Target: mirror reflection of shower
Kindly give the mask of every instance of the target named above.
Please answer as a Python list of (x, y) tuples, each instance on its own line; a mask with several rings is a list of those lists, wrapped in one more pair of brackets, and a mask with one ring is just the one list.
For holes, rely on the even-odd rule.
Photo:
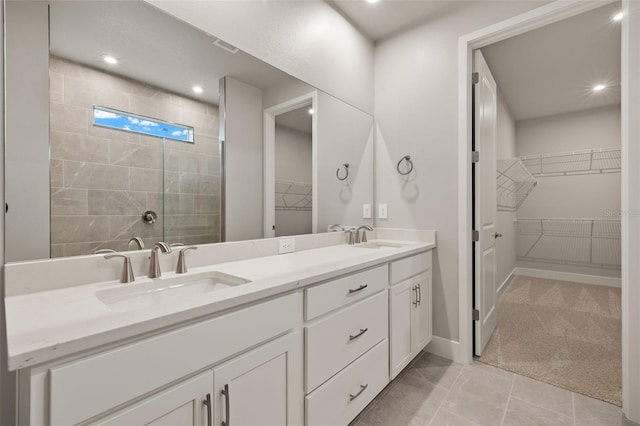
[(312, 208), (314, 200), (312, 198), (312, 117), (314, 112), (310, 104), (276, 116), (275, 137), (275, 237), (312, 233)]

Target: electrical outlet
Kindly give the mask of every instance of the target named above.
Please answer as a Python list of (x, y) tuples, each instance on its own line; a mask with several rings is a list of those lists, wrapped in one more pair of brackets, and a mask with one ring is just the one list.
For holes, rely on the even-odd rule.
[(279, 254), (290, 253), (295, 251), (295, 240), (291, 238), (282, 238), (278, 240), (279, 247), (278, 245), (278, 252)]
[(363, 204), (363, 219), (371, 219), (372, 215), (371, 206), (371, 204)]
[(388, 219), (387, 204), (379, 204), (378, 207), (378, 218), (381, 219)]

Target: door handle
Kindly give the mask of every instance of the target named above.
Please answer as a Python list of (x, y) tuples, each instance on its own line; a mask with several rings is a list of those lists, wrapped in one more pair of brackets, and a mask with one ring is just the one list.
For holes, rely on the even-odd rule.
[(212, 394), (208, 393), (203, 403), (206, 407), (207, 411), (207, 426), (212, 426), (212, 412), (211, 395)]
[(349, 294), (357, 293), (358, 292), (363, 290), (369, 286), (367, 285), (360, 285), (358, 288), (354, 289), (349, 289)]
[(368, 328), (363, 328), (365, 329), (360, 329), (359, 333), (358, 333), (355, 335), (349, 335), (349, 341), (352, 341), (356, 339), (361, 336), (368, 331)]
[(352, 401), (357, 398), (367, 389), (368, 385), (369, 384), (364, 384), (366, 385), (360, 385), (360, 389), (355, 395), (351, 394), (349, 394), (349, 400)]
[(419, 307), (421, 304), (421, 284), (419, 284), (416, 286), (417, 290), (417, 303)]
[(413, 287), (412, 286), (412, 291), (415, 292), (415, 297), (413, 301), (412, 300), (412, 304), (416, 307), (418, 306), (418, 287), (417, 285)]
[(494, 234), (494, 238), (496, 239), (504, 236), (503, 235), (503, 234), (495, 232), (497, 233)]
[(228, 384), (225, 384), (223, 390), (221, 391), (221, 395), (225, 397), (225, 414), (226, 420), (221, 422), (221, 426), (230, 426), (230, 399), (229, 388)]

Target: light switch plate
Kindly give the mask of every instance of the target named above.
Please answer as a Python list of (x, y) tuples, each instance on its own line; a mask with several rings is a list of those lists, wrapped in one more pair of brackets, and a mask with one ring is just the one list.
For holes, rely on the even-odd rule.
[(363, 219), (371, 219), (372, 215), (371, 206), (371, 204), (366, 203), (368, 204), (363, 204)]
[(295, 240), (291, 238), (280, 238), (278, 241), (279, 246), (278, 247), (278, 253), (281, 254), (290, 253), (295, 251)]
[(379, 204), (378, 207), (378, 218), (381, 219), (388, 219), (387, 204)]

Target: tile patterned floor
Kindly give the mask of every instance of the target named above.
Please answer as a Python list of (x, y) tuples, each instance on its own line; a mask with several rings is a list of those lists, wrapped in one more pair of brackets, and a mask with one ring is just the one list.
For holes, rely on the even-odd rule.
[(406, 369), (352, 422), (352, 426), (461, 426), (472, 425), (479, 426), (523, 425), (618, 426), (631, 426), (636, 424), (625, 419), (619, 407), (483, 364), (476, 362), (468, 366), (457, 364), (434, 355), (425, 353)]

